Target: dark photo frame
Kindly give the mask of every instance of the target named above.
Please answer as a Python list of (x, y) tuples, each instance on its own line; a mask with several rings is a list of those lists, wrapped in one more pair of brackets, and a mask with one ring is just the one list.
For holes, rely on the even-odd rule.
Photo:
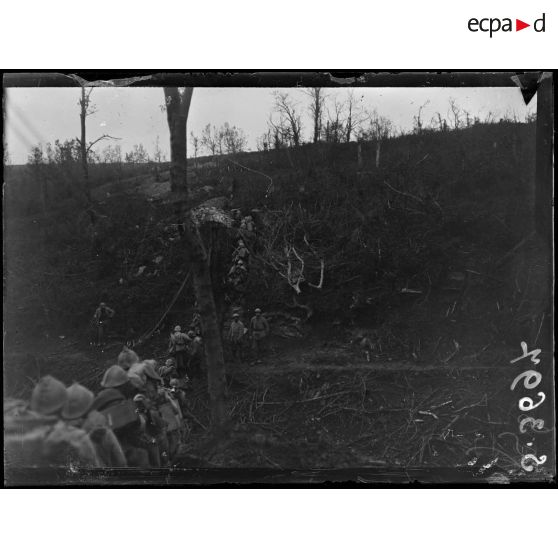
[[(212, 428), (196, 412), (188, 411), (194, 428), (200, 429), (200, 443), (166, 467), (94, 467), (13, 465), (5, 451), (4, 482), (7, 487), (34, 486), (46, 487), (311, 486), (546, 486), (556, 481), (556, 453), (554, 356), (553, 241), (554, 73), (545, 71), (421, 72), (324, 71), (302, 72), (113, 72), (72, 70), (61, 72), (5, 73), (3, 89), (26, 87), (139, 87), (354, 88), (519, 88), (526, 104), (536, 99), (536, 116), (531, 123), (500, 121), (471, 123), (461, 129), (417, 130), (381, 147), (392, 154), (391, 167), (379, 169), (380, 139), (264, 148), (275, 168), (254, 152), (227, 163), (233, 196), (247, 174), (265, 194), (256, 202), (272, 214), (284, 206), (271, 200), (278, 188), (289, 190), (290, 211), (308, 215), (319, 196), (317, 185), (321, 179), (350, 193), (343, 197), (329, 193), (331, 220), (341, 218), (334, 208), (350, 202), (355, 225), (346, 229), (347, 243), (362, 244), (353, 254), (371, 252), (366, 244), (381, 223), (402, 234), (411, 251), (392, 243), (401, 258), (388, 269), (408, 270), (414, 282), (378, 278), (381, 295), (352, 286), (353, 277), (338, 273), (336, 294), (350, 284), (357, 319), (324, 302), (333, 290), (311, 301), (328, 307), (315, 318), (302, 312), (304, 327), (316, 332), (324, 319), (354, 333), (324, 338), (313, 360), (299, 361), (275, 386), (270, 370), (254, 379), (250, 372), (226, 370), (226, 389), (240, 413)], [(6, 409), (7, 398), (21, 393), (20, 375), (54, 375), (55, 361), (37, 363), (41, 357), (11, 341), (18, 332), (22, 285), (17, 267), (26, 254), (11, 249), (22, 221), (36, 218), (34, 213), (17, 213), (18, 225), (13, 224), (18, 198), (10, 188), (16, 174), (4, 166), (4, 403), (5, 440), (18, 432), (8, 430), (12, 417)], [(325, 246), (312, 247), (305, 229), (296, 242), (305, 243), (314, 278), (303, 277), (304, 263), (293, 242), (285, 261), (272, 260), (251, 248), (262, 261), (284, 278), (299, 312), (309, 305), (300, 296), (300, 280), (324, 286)], [(177, 225), (177, 242), (189, 242), (187, 214), (206, 202), (174, 192), (163, 203), (171, 225)], [(401, 320), (366, 328), (358, 319), (387, 309)], [(381, 213), (359, 205), (365, 186), (375, 189)], [(456, 207), (446, 208), (442, 191), (450, 181)], [(445, 175), (436, 176), (443, 154), (461, 169), (443, 166)], [(289, 425), (280, 421), (283, 412), (297, 417)], [(84, 213), (102, 213), (92, 200)], [(174, 292), (158, 303), (162, 314)], [(333, 235), (328, 224), (311, 230)], [(220, 388), (210, 376), (209, 391), (212, 395)], [(296, 456), (285, 466), (279, 461), (290, 452)], [(270, 322), (292, 319), (275, 312)], [(230, 206), (217, 209), (229, 220)], [(299, 284), (290, 271), (299, 266)], [(351, 439), (335, 436), (345, 428)], [(192, 277), (186, 274), (177, 295)], [(4, 120), (10, 110), (4, 95)], [(351, 350), (356, 360), (343, 360)], [(371, 277), (356, 283), (369, 286)], [(189, 269), (196, 274), (195, 257)], [(413, 249), (418, 261), (410, 262)]]

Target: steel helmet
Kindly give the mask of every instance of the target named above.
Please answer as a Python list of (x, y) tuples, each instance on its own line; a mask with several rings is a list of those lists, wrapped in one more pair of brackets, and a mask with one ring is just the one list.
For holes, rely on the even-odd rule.
[(108, 388), (103, 390), (98, 394), (93, 403), (92, 409), (97, 410), (102, 410), (114, 404), (119, 403), (125, 399), (124, 395), (116, 389), (112, 388)]
[(181, 332), (181, 327), (182, 326), (178, 325), (174, 327), (174, 331), (177, 332)]
[(73, 383), (67, 390), (68, 397), (62, 409), (62, 417), (66, 419), (76, 419), (84, 416), (90, 410), (95, 398), (92, 392), (78, 383)]
[(135, 374), (141, 377), (144, 382), (149, 378), (157, 380), (161, 380), (161, 376), (155, 371), (154, 367), (150, 361), (144, 361), (139, 363), (134, 364), (128, 372)]
[(165, 361), (165, 365), (168, 367), (175, 365), (175, 360), (173, 358), (169, 358)]
[(128, 370), (132, 365), (136, 363), (140, 360), (138, 355), (132, 350), (125, 346), (120, 353), (117, 361), (119, 366), (121, 366), (124, 370)]
[(112, 388), (116, 387), (121, 386), (128, 382), (128, 377), (126, 372), (121, 366), (117, 365), (112, 365), (105, 373), (101, 382), (101, 386), (107, 388)]
[(134, 396), (133, 401), (136, 403), (140, 402), (144, 402), (144, 404), (147, 400), (147, 398), (142, 394), (138, 394)]
[(101, 413), (95, 410), (93, 410), (88, 414), (81, 427), (85, 432), (90, 433), (94, 432), (95, 430), (107, 428), (107, 420), (105, 416)]
[(239, 314), (238, 313), (234, 313), (232, 317), (235, 318), (239, 317)]
[(256, 308), (255, 311), (256, 314), (258, 314), (262, 312), (260, 308)]
[(62, 408), (66, 402), (68, 395), (65, 387), (63, 383), (51, 376), (48, 375), (41, 378), (34, 388), (31, 397), (31, 409), (38, 413), (47, 415), (54, 414)]

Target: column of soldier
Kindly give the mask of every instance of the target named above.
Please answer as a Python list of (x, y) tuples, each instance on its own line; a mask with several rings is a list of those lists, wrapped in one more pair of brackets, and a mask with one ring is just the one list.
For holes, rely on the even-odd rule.
[(243, 292), (248, 275), (248, 263), (249, 253), (242, 239), (240, 239), (232, 257), (232, 265), (228, 273), (227, 281), (237, 292)]
[(183, 380), (179, 378), (174, 362), (170, 360), (158, 370), (155, 360), (140, 360), (135, 352), (124, 348), (118, 357), (118, 363), (107, 369), (101, 381), (101, 389), (96, 395), (78, 382), (68, 387), (52, 376), (43, 376), (35, 386), (29, 402), (18, 400), (9, 400), (4, 402), (5, 448), (5, 464), (9, 467), (39, 466), (82, 467), (169, 467), (190, 429), (182, 414), (186, 408), (186, 397)]

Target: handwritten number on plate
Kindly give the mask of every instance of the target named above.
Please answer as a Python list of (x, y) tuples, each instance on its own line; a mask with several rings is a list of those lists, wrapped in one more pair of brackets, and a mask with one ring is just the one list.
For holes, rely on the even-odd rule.
[(541, 465), (546, 462), (547, 456), (545, 455), (540, 456), (540, 458), (533, 454), (527, 454), (522, 457), (521, 462), (521, 466), (525, 471), (530, 472), (534, 470), (534, 466), (526, 463), (530, 460), (534, 461), (537, 465)]
[(536, 434), (536, 430), (542, 430), (545, 424), (543, 419), (536, 419), (532, 417), (526, 417), (521, 420), (519, 426), (519, 431), (522, 433), (526, 433), (527, 431), (526, 425), (530, 425), (531, 430)]
[(537, 396), (541, 397), (541, 399), (538, 403), (534, 404), (533, 400), (529, 397), (524, 397), (519, 400), (519, 409), (523, 411), (530, 411), (534, 409), (540, 405), (544, 401), (546, 397), (544, 392), (537, 392)]
[(528, 370), (518, 375), (513, 381), (510, 388), (512, 390), (514, 390), (518, 382), (523, 378), (524, 382), (523, 384), (526, 389), (533, 389), (538, 386), (542, 378), (542, 374), (534, 370)]
[(531, 357), (531, 361), (536, 365), (540, 363), (540, 359), (536, 357), (541, 353), (541, 349), (535, 349), (528, 352), (527, 343), (523, 341), (521, 343), (523, 354), (519, 357), (510, 361), (512, 364), (520, 360), (529, 356)]

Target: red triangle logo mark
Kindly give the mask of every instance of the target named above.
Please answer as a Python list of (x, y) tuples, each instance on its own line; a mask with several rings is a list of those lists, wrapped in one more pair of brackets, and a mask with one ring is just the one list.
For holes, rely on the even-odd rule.
[(516, 19), (516, 31), (519, 31), (528, 27), (530, 27), (530, 24), (523, 22), (522, 20)]

